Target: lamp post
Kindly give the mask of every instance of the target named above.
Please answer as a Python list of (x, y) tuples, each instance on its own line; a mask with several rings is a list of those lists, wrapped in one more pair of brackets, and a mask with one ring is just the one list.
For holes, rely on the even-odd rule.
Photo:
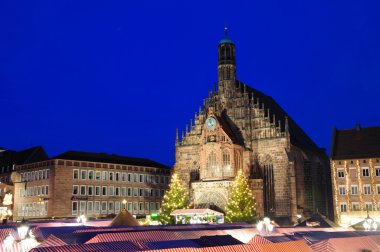
[(126, 203), (127, 205), (127, 201), (125, 198), (122, 202), (123, 206), (123, 209), (126, 209), (127, 207)]

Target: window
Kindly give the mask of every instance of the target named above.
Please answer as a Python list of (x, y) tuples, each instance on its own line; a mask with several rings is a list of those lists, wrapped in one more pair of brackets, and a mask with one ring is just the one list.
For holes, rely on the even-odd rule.
[(125, 182), (127, 181), (127, 174), (126, 173), (122, 173), (122, 181)]
[(141, 214), (144, 210), (144, 202), (140, 202), (139, 205), (139, 210)]
[(112, 181), (114, 180), (114, 172), (109, 172), (109, 180)]
[(141, 188), (139, 190), (139, 197), (144, 197), (144, 190), (145, 189)]
[(145, 202), (145, 210), (147, 214), (149, 211), (149, 202)]
[(93, 180), (94, 178), (94, 172), (95, 171), (92, 170), (88, 171), (88, 178), (89, 180)]
[(161, 197), (164, 197), (165, 191), (164, 189), (161, 189)]
[(138, 188), (133, 188), (133, 197), (138, 197), (139, 193)]
[(132, 174), (130, 173), (128, 173), (128, 182), (132, 182)]
[(159, 176), (160, 175), (156, 175), (155, 178), (155, 183), (158, 184), (159, 184), (159, 179), (160, 181)]
[(136, 182), (137, 184), (138, 180), (138, 174), (135, 173), (134, 176), (134, 182)]
[(375, 168), (375, 172), (376, 176), (380, 176), (380, 168)]
[(370, 202), (366, 202), (365, 205), (365, 209), (369, 211), (372, 211), (373, 210), (372, 203)]
[(156, 202), (156, 210), (159, 210), (160, 208), (160, 203), (158, 202)]
[(142, 183), (144, 182), (144, 176), (145, 175), (141, 174), (139, 176), (139, 182)]
[(358, 186), (356, 185), (352, 185), (351, 188), (351, 194), (354, 195), (358, 195)]
[(121, 173), (117, 172), (115, 174), (115, 179), (116, 181), (120, 181), (120, 174)]
[(121, 196), (126, 197), (127, 195), (127, 191), (126, 187), (122, 187), (121, 190)]
[(369, 177), (369, 168), (362, 168), (362, 176), (365, 177)]
[(99, 201), (95, 201), (94, 204), (94, 212), (95, 214), (99, 214), (100, 212), (100, 202)]
[(74, 169), (73, 172), (73, 179), (79, 179), (79, 170), (78, 169)]
[(341, 212), (347, 212), (347, 204), (346, 203), (342, 203), (341, 202), (340, 207)]
[(78, 195), (78, 185), (73, 185), (73, 190), (72, 194), (74, 195)]
[(89, 214), (89, 215), (93, 213), (93, 202), (92, 201), (88, 201), (87, 204), (87, 214)]
[(108, 204), (108, 211), (109, 215), (110, 213), (114, 213), (114, 202), (113, 201), (109, 201)]
[(109, 196), (114, 196), (114, 187), (113, 186), (109, 186)]
[(96, 186), (95, 189), (95, 196), (100, 196), (100, 186)]
[(128, 197), (132, 197), (132, 189), (130, 186), (128, 189)]
[(100, 171), (96, 171), (95, 174), (95, 180), (100, 181), (101, 179), (101, 172)]
[(88, 186), (88, 196), (93, 196), (93, 186)]
[(352, 211), (359, 211), (360, 209), (359, 203), (357, 202), (353, 202), (352, 205)]
[(338, 170), (338, 178), (344, 178), (344, 170)]
[(346, 195), (346, 190), (345, 186), (339, 186), (339, 194), (342, 195)]
[(85, 170), (81, 170), (81, 178), (82, 180), (86, 180), (87, 176), (87, 171)]
[(145, 195), (143, 196), (147, 197), (150, 197), (150, 190), (151, 189), (145, 188)]
[(154, 189), (150, 189), (150, 197), (154, 197), (153, 198), (155, 197), (154, 193), (155, 195), (155, 190)]
[(370, 195), (371, 193), (371, 186), (369, 185), (365, 185), (363, 186), (364, 190), (364, 194), (366, 195)]
[(128, 210), (131, 214), (132, 212), (132, 202), (128, 202)]
[(156, 197), (160, 197), (160, 189), (156, 189)]
[(102, 214), (106, 214), (107, 212), (107, 202), (106, 201), (102, 201), (101, 206), (101, 212)]
[(120, 202), (118, 201), (116, 202), (115, 203), (115, 214), (118, 214), (120, 211)]
[(219, 175), (215, 152), (210, 152), (212, 153), (209, 153), (207, 158), (206, 165), (207, 169), (206, 173), (206, 177), (214, 177), (218, 175)]
[(107, 175), (108, 175), (106, 171), (103, 171), (102, 174), (102, 180), (105, 181), (107, 180)]
[(80, 190), (80, 195), (86, 195), (86, 186), (85, 185), (81, 185)]
[(120, 196), (120, 187), (115, 187), (115, 196)]
[(133, 207), (133, 212), (136, 213), (138, 212), (138, 202), (134, 202)]
[(155, 209), (155, 203), (154, 202), (150, 202), (150, 211), (154, 211)]
[(78, 202), (77, 201), (73, 201), (72, 204), (72, 215), (77, 215), (78, 213)]
[(102, 186), (102, 196), (107, 196), (107, 186)]
[(380, 185), (378, 185), (380, 184), (376, 185), (377, 189), (377, 194), (380, 194)]

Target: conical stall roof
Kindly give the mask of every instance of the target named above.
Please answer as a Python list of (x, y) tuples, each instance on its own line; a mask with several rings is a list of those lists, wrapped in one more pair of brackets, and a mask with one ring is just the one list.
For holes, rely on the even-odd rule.
[(123, 209), (112, 221), (109, 226), (138, 226), (141, 224), (125, 209)]

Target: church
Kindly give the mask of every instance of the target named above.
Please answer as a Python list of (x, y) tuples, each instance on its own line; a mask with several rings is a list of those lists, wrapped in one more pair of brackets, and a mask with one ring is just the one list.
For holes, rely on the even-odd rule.
[(257, 212), (260, 217), (268, 216), (279, 219), (287, 219), (295, 223), (298, 215), (307, 216), (317, 212), (330, 217), (331, 208), (330, 204), (331, 188), (329, 162), (324, 149), (318, 147), (308, 136), (271, 96), (265, 94), (237, 79), (236, 75), (235, 44), (228, 35), (226, 30), (225, 37), (218, 43), (218, 81), (217, 85), (204, 100), (202, 105), (180, 139), (177, 131), (174, 171), (179, 175), (190, 196), (191, 204), (196, 208), (210, 208), (215, 210), (224, 211), (228, 200), (229, 190), (238, 171), (242, 170), (248, 180), (257, 204)]

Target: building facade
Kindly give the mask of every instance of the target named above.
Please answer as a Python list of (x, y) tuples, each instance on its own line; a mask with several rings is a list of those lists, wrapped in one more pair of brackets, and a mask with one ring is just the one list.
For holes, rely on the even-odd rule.
[(330, 158), (332, 174), (333, 194), (333, 203), (335, 215), (335, 221), (342, 225), (352, 225), (365, 219), (368, 213), (373, 218), (380, 222), (380, 127), (371, 127), (363, 128), (358, 125), (355, 129), (339, 130), (334, 128), (333, 132)]
[(16, 166), (16, 172), (12, 174), (12, 178), (15, 182), (14, 209), (14, 219), (51, 218), (65, 218), (76, 217), (83, 214), (89, 217), (105, 217), (109, 215), (119, 213), (121, 209), (127, 208), (133, 215), (145, 215), (158, 210), (163, 196), (168, 186), (170, 178), (170, 168), (162, 164), (147, 159), (135, 158), (99, 153), (93, 153), (69, 151), (45, 161)]
[(238, 80), (236, 76), (235, 43), (226, 35), (218, 44), (218, 84), (205, 100), (203, 104), (180, 138), (177, 131), (176, 144), (176, 161), (173, 169), (179, 174), (191, 197), (193, 204), (197, 207), (208, 207), (223, 211), (227, 203), (230, 186), (238, 170), (242, 170), (249, 181), (253, 194), (256, 198), (258, 214), (262, 216), (285, 217), (295, 221), (298, 214), (307, 214), (318, 211), (329, 216), (328, 198), (331, 198), (331, 184), (329, 174), (329, 162), (324, 149), (320, 149), (272, 98)]

